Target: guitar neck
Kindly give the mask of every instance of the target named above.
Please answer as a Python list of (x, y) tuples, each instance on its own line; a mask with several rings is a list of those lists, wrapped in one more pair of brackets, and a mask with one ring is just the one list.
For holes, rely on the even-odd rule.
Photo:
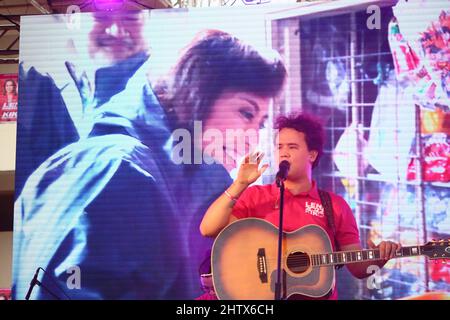
[[(363, 262), (380, 260), (380, 253), (379, 249), (364, 249), (366, 250), (346, 251), (342, 251), (325, 254), (316, 254), (310, 255), (311, 262), (312, 266), (338, 265)], [(395, 255), (396, 258), (404, 257), (417, 256), (422, 255), (423, 246), (412, 246), (408, 247), (402, 247)]]

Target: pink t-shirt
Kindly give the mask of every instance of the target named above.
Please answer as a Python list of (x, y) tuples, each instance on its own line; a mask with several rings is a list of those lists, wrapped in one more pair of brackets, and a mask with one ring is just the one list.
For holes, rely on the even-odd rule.
[[(336, 250), (333, 234), (322, 206), (317, 188), (313, 180), (313, 186), (309, 192), (301, 193), (294, 196), (289, 190), (285, 189), (283, 230), (287, 232), (294, 231), (306, 225), (313, 224), (321, 226), (327, 233), (331, 240), (334, 250)], [(234, 206), (232, 213), (235, 217), (239, 219), (251, 217), (264, 219), (278, 227), (279, 221), (279, 188), (275, 184), (260, 186), (254, 186), (250, 187), (243, 192)], [(330, 192), (331, 199), (334, 213), (334, 218), (336, 230), (336, 238), (340, 247), (352, 244), (360, 244), (359, 234), (356, 222), (352, 212), (349, 206), (343, 198)], [(333, 300), (337, 299), (337, 290), (335, 289), (328, 299)]]

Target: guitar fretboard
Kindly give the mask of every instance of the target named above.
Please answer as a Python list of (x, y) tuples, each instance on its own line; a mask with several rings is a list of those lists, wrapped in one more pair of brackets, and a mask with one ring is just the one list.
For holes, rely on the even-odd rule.
[[(380, 260), (380, 254), (379, 249), (365, 249), (367, 250), (347, 251), (343, 251), (324, 254), (316, 254), (310, 255), (311, 262), (312, 266), (334, 265), (354, 263), (362, 262), (367, 261), (373, 261)], [(395, 257), (417, 256), (421, 255), (421, 246), (412, 246), (410, 247), (403, 247), (396, 253)]]

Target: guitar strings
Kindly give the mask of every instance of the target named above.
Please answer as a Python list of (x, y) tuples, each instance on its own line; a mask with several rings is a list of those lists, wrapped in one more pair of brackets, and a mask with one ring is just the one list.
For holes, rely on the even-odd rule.
[[(366, 250), (348, 251), (341, 251), (333, 252), (334, 257), (335, 261), (331, 262), (323, 263), (321, 256), (323, 255), (327, 256), (331, 253), (318, 254), (295, 256), (291, 256), (291, 254), (282, 256), (283, 260), (287, 260), (286, 263), (291, 263), (295, 265), (295, 267), (313, 265), (313, 266), (317, 265), (316, 260), (320, 264), (326, 265), (339, 264), (346, 261), (339, 261), (335, 255), (341, 254), (345, 254), (345, 256), (350, 253), (351, 257), (355, 254), (359, 252), (363, 255), (364, 251), (365, 252), (373, 251), (373, 258), (369, 259), (370, 258), (364, 258), (363, 261), (372, 260), (378, 260), (377, 253), (379, 253), (379, 249), (364, 249)], [(275, 258), (266, 258), (266, 260), (272, 262), (278, 260)], [(355, 262), (359, 262), (349, 258), (346, 262), (350, 263)]]
[[(322, 263), (321, 254), (313, 254), (315, 255), (306, 256), (306, 255), (290, 257), (290, 255), (286, 256), (283, 256), (283, 259), (287, 259), (287, 263), (299, 264), (300, 262), (301, 266), (307, 265), (314, 264), (314, 263), (313, 259), (317, 259), (319, 263)], [(370, 258), (364, 258), (365, 262), (367, 260), (376, 260), (380, 258), (378, 257), (374, 254), (373, 258), (369, 259)], [(339, 253), (355, 253), (360, 251), (343, 251), (341, 252), (335, 252), (336, 254)], [(334, 264), (334, 263), (338, 264), (343, 262), (345, 261), (338, 261), (338, 259), (335, 259), (336, 261), (329, 263), (323, 263), (326, 264)], [(269, 258), (271, 259), (267, 259), (267, 261), (276, 261), (276, 259), (274, 258)], [(353, 260), (349, 259), (348, 262), (358, 262)], [(362, 250), (365, 251), (379, 251), (377, 250)], [(327, 254), (322, 254), (325, 255), (329, 255)]]

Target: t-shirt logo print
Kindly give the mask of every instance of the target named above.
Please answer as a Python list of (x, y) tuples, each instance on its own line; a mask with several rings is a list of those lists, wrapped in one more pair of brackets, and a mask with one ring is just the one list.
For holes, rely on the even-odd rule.
[(305, 212), (312, 215), (317, 216), (321, 218), (324, 217), (324, 209), (322, 205), (318, 203), (314, 202), (306, 202), (305, 205)]

